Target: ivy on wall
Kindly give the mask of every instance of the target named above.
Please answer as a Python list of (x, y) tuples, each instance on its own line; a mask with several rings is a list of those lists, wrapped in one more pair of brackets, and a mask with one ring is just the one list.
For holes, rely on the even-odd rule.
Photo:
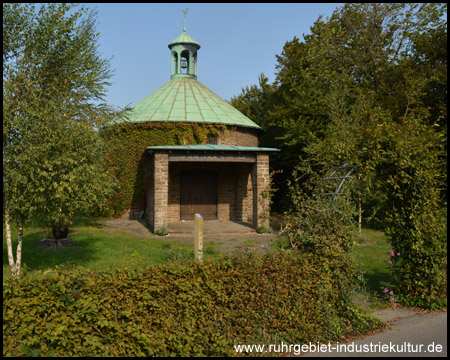
[(116, 124), (104, 130), (103, 134), (110, 146), (107, 162), (112, 168), (117, 181), (117, 190), (110, 202), (110, 207), (106, 215), (113, 216), (121, 216), (126, 209), (136, 208), (143, 209), (145, 200), (146, 188), (149, 185), (146, 181), (147, 176), (151, 170), (149, 157), (145, 155), (145, 149), (150, 146), (201, 144), (206, 143), (208, 137), (216, 137), (226, 129), (226, 125), (221, 125), (190, 123), (156, 123), (152, 122), (140, 124)]

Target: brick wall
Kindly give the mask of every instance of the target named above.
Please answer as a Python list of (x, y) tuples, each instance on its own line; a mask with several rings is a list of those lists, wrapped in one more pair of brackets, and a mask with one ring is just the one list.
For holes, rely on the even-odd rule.
[(228, 145), (239, 146), (258, 147), (258, 140), (257, 131), (253, 129), (247, 128), (232, 128), (228, 127), (217, 139), (217, 145)]

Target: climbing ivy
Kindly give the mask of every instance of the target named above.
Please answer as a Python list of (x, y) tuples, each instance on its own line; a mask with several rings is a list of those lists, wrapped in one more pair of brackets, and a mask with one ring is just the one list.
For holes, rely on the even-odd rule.
[(117, 184), (117, 191), (111, 199), (109, 209), (102, 215), (119, 216), (126, 210), (132, 207), (143, 208), (145, 199), (146, 177), (150, 170), (150, 158), (145, 156), (145, 149), (150, 146), (198, 144), (206, 143), (208, 137), (216, 137), (226, 129), (225, 125), (202, 124), (192, 123), (152, 123), (133, 124), (125, 123), (112, 125), (103, 131), (103, 135), (109, 144), (108, 164), (111, 168), (116, 178)]

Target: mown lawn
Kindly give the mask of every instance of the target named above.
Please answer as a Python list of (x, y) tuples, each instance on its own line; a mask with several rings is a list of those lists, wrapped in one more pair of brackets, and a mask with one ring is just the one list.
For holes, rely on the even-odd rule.
[[(131, 267), (141, 264), (149, 265), (162, 263), (170, 261), (181, 261), (186, 259), (193, 258), (193, 244), (179, 243), (173, 240), (169, 241), (165, 240), (145, 238), (140, 238), (128, 233), (107, 233), (102, 230), (102, 226), (96, 224), (97, 219), (78, 218), (70, 231), (69, 236), (77, 246), (65, 248), (57, 247), (43, 249), (40, 244), (40, 239), (52, 238), (51, 231), (38, 225), (24, 227), (22, 254), (22, 265), (25, 264), (27, 271), (32, 272), (51, 269), (58, 265), (73, 261), (74, 265), (86, 267), (97, 272), (116, 268)], [(8, 261), (5, 230), (3, 228), (3, 276), (10, 274)], [(204, 253), (204, 259), (216, 258), (221, 255), (205, 244)], [(17, 232), (13, 229), (12, 237), (15, 257), (15, 250), (17, 242)]]
[(367, 281), (367, 291), (371, 293), (376, 292), (380, 292), (382, 283), (389, 281), (388, 263), (390, 256), (389, 252), (391, 248), (384, 233), (377, 230), (366, 229), (362, 228), (362, 234), (355, 234), (354, 237), (352, 253), (359, 270), (364, 271), (364, 276)]
[[(42, 239), (52, 237), (50, 229), (41, 226), (38, 222), (34, 225), (25, 227), (23, 241), (22, 262), (31, 273), (40, 270), (44, 271), (69, 262), (97, 271), (134, 266), (141, 264), (149, 265), (193, 258), (193, 244), (179, 243), (173, 240), (168, 241), (158, 239), (140, 238), (128, 233), (107, 233), (95, 222), (101, 219), (80, 217), (76, 219), (75, 223), (70, 232), (69, 236), (75, 241), (76, 247), (64, 248), (59, 247), (43, 249), (38, 242)], [(379, 291), (381, 287), (381, 282), (388, 280), (387, 262), (389, 258), (390, 247), (382, 231), (363, 229), (362, 234), (354, 236), (353, 255), (359, 270), (364, 270), (369, 292)], [(9, 275), (5, 230), (3, 232), (3, 276)], [(205, 260), (218, 258), (221, 254), (205, 242), (204, 256)], [(15, 250), (17, 238), (17, 232), (13, 230), (13, 242)]]

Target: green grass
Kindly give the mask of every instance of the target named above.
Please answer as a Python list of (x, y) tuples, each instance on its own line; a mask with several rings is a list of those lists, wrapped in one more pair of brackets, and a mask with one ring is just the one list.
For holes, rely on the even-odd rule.
[[(22, 267), (25, 263), (27, 271), (34, 272), (40, 270), (45, 271), (59, 265), (69, 262), (97, 271), (136, 266), (138, 264), (147, 265), (163, 263), (170, 261), (185, 261), (193, 258), (193, 244), (180, 243), (173, 240), (165, 240), (146, 238), (140, 238), (128, 233), (107, 233), (95, 222), (101, 219), (78, 217), (69, 234), (77, 246), (68, 248), (54, 248), (42, 249), (39, 243), (41, 239), (52, 237), (50, 229), (40, 226), (38, 219), (34, 225), (25, 227), (24, 231), (22, 257)], [(363, 229), (362, 234), (354, 236), (353, 256), (359, 270), (364, 270), (367, 281), (367, 290), (371, 293), (380, 291), (382, 282), (390, 280), (387, 268), (390, 247), (382, 231)], [(218, 258), (220, 255), (216, 249), (221, 245), (205, 243), (204, 260)], [(8, 262), (5, 232), (3, 232), (3, 277), (10, 274)], [(254, 240), (248, 240), (243, 243), (246, 247), (254, 245)], [(17, 232), (13, 229), (13, 243), (15, 247), (17, 240)]]
[(372, 293), (375, 292), (379, 293), (381, 291), (382, 283), (389, 281), (388, 262), (390, 256), (389, 252), (391, 248), (384, 233), (380, 231), (368, 229), (362, 229), (362, 234), (355, 234), (354, 237), (352, 253), (354, 260), (358, 267), (358, 271), (363, 269), (365, 278), (367, 281), (367, 291)]
[[(77, 266), (82, 266), (98, 272), (117, 268), (132, 267), (138, 265), (147, 265), (163, 263), (170, 261), (185, 261), (193, 258), (193, 244), (180, 243), (173, 240), (164, 240), (148, 238), (140, 238), (128, 233), (107, 233), (103, 231), (102, 226), (94, 223), (100, 219), (77, 218), (74, 225), (70, 229), (69, 236), (77, 246), (65, 248), (58, 247), (43, 249), (39, 243), (41, 239), (53, 237), (50, 230), (35, 224), (24, 228), (22, 251), (22, 266), (25, 266), (28, 272), (45, 271), (49, 269), (54, 269), (55, 265), (61, 265), (71, 261)], [(3, 235), (3, 277), (10, 275), (7, 252), (5, 229)], [(212, 246), (205, 244), (204, 253), (204, 260), (217, 258), (221, 255), (214, 250)], [(14, 258), (16, 254), (15, 250), (17, 242), (17, 231), (13, 229), (12, 234)]]

